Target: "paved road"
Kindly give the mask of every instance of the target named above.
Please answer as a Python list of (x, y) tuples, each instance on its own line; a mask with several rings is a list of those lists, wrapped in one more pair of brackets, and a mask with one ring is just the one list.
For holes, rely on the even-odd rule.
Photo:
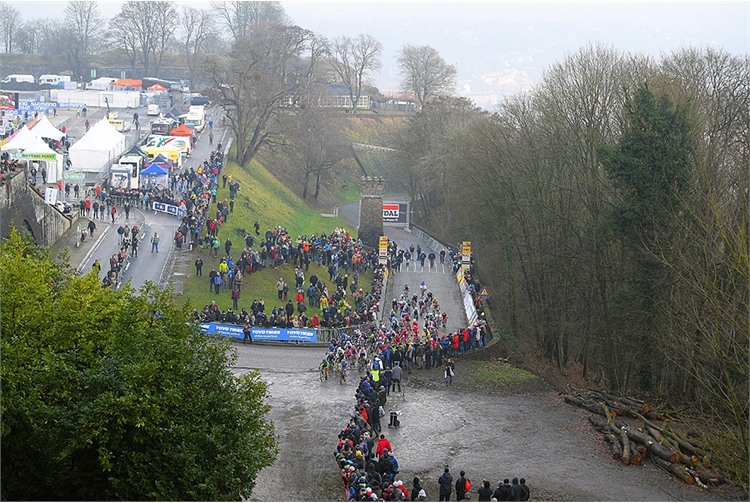
[[(403, 263), (402, 269), (392, 276), (389, 282), (387, 304), (383, 309), (390, 309), (390, 301), (401, 294), (405, 285), (408, 284), (412, 293), (418, 292), (421, 281), (425, 281), (427, 288), (440, 302), (441, 309), (445, 310), (448, 316), (447, 332), (455, 331), (466, 326), (467, 320), (460, 294), (460, 290), (455, 276), (451, 271), (448, 263), (441, 265), (438, 257), (435, 268), (429, 268), (429, 261), (425, 260), (425, 266), (421, 266), (418, 262), (412, 261), (408, 270)], [(384, 231), (391, 241), (396, 243), (400, 249), (407, 248), (411, 245), (427, 250), (429, 244), (407, 230), (399, 227), (385, 226)], [(338, 211), (339, 215), (357, 227), (359, 223), (359, 200), (339, 206)], [(402, 200), (402, 198), (383, 198), (386, 202), (390, 200)], [(440, 248), (434, 252), (439, 257)], [(446, 331), (441, 329), (441, 334)]]
[[(63, 248), (69, 249), (71, 265), (77, 268), (83, 273), (89, 273), (95, 260), (99, 259), (103, 270), (101, 278), (108, 269), (109, 257), (119, 251), (117, 228), (127, 223), (131, 226), (136, 223), (141, 229), (139, 256), (131, 258), (123, 275), (123, 282), (131, 280), (131, 286), (138, 289), (148, 280), (158, 282), (165, 268), (173, 238), (179, 221), (176, 217), (161, 213), (133, 208), (127, 220), (123, 209), (119, 206), (114, 225), (108, 215), (104, 220), (94, 219), (97, 228), (93, 239), (89, 238), (76, 248), (76, 225), (87, 226), (90, 218), (80, 218), (72, 230), (62, 237), (53, 250), (54, 255)], [(77, 139), (85, 133), (85, 117), (75, 118), (75, 111), (62, 111), (56, 117), (49, 117), (54, 125), (66, 124), (70, 138)], [(209, 145), (208, 128), (198, 135), (198, 143), (182, 169), (197, 167), (203, 160), (208, 158), (215, 145)], [(126, 112), (130, 118), (137, 111), (145, 128), (149, 127), (144, 107), (119, 112), (122, 117)], [(161, 238), (158, 254), (151, 252), (150, 239), (155, 231)], [(92, 122), (105, 116), (106, 109), (91, 109), (88, 114), (88, 119)], [(76, 212), (78, 200), (71, 194), (69, 199)], [(213, 117), (216, 124), (219, 114), (214, 110), (209, 110), (209, 117)], [(218, 142), (220, 136), (217, 129), (214, 141)], [(147, 129), (143, 129), (143, 134), (147, 134)]]

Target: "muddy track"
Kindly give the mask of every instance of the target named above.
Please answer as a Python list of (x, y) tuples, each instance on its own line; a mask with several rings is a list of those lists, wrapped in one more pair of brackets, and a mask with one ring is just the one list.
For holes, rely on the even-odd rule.
[[(534, 500), (565, 501), (709, 501), (747, 500), (747, 493), (731, 490), (704, 492), (685, 485), (654, 466), (649, 460), (641, 467), (624, 466), (609, 459), (607, 452), (587, 423), (587, 412), (563, 404), (555, 392), (538, 382), (524, 385), (524, 392), (483, 388), (468, 378), (472, 366), (483, 362), (458, 358), (456, 379), (451, 387), (444, 386), (441, 369), (417, 370), (407, 377), (405, 398), (392, 396), (384, 408), (397, 407), (402, 413), (401, 429), (389, 429), (385, 420), (382, 429), (393, 445), (395, 454), (402, 469), (398, 477), (409, 485), (414, 476), (419, 476), (431, 501), (437, 501), (437, 479), (447, 464), (454, 473), (464, 469), (475, 487), (485, 478), (495, 486), (499, 480), (516, 476), (526, 478)], [(343, 487), (333, 455), (338, 433), (345, 424), (354, 405), (354, 381), (341, 386), (337, 380), (319, 381), (315, 369), (323, 354), (323, 348), (281, 347), (238, 344), (239, 358), (235, 372), (242, 373), (248, 368), (259, 368), (263, 378), (270, 383), (271, 418), (275, 423), (280, 449), (275, 466), (261, 471), (251, 501), (344, 501)]]

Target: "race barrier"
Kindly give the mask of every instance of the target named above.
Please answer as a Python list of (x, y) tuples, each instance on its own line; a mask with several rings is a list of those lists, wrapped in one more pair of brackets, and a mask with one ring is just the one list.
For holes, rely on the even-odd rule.
[[(316, 330), (310, 329), (288, 328), (277, 328), (251, 327), (250, 332), (253, 341), (287, 341), (318, 342)], [(242, 325), (227, 324), (208, 322), (201, 323), (201, 328), (204, 333), (237, 338), (244, 341), (244, 334)]]

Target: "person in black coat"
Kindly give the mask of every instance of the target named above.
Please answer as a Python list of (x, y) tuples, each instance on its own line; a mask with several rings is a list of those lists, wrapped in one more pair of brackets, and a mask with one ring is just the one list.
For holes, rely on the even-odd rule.
[(490, 482), (485, 480), (482, 485), (482, 486), (478, 488), (477, 492), (479, 497), (477, 501), (491, 501), (493, 492), (490, 486)]
[(414, 477), (413, 481), (413, 485), (410, 496), (410, 500), (413, 501), (417, 500), (418, 495), (419, 491), (423, 489), (421, 485), (419, 477)]
[(455, 485), (457, 501), (464, 499), (466, 491), (466, 484), (465, 471), (461, 470), (459, 480), (458, 478)]
[(452, 492), (452, 483), (453, 479), (447, 466), (444, 471), (443, 475), (441, 475), (438, 481), (440, 487), (439, 492), (439, 501), (449, 501), (450, 496)]

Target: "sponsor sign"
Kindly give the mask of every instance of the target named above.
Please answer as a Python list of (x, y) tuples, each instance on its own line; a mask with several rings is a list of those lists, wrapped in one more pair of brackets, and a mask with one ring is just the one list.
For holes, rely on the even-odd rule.
[(407, 223), (407, 204), (403, 203), (385, 203), (382, 205), (383, 215), (383, 223)]
[(186, 210), (173, 205), (167, 205), (169, 204), (155, 202), (153, 205), (153, 209), (156, 211), (163, 212), (175, 216), (182, 218), (186, 217)]
[(20, 101), (17, 108), (23, 112), (28, 111), (43, 111), (54, 108), (70, 108), (68, 109), (82, 108), (86, 107), (86, 103), (64, 102), (49, 102), (27, 101)]
[[(317, 333), (314, 329), (282, 328), (266, 328), (254, 327), (250, 329), (252, 340), (289, 341), (317, 342)], [(201, 329), (204, 333), (216, 335), (232, 337), (244, 340), (243, 325), (238, 325), (215, 323), (201, 323)]]
[(462, 270), (470, 270), (471, 252), (471, 242), (465, 241), (462, 244)]
[(18, 159), (24, 160), (34, 160), (53, 161), (57, 159), (57, 153), (36, 153), (24, 151), (17, 154)]
[(379, 243), (379, 264), (387, 264), (388, 245), (389, 241), (387, 236), (380, 236)]
[(45, 189), (45, 203), (53, 205), (56, 203), (57, 197), (57, 193), (58, 189), (54, 188), (49, 188), (49, 187)]

